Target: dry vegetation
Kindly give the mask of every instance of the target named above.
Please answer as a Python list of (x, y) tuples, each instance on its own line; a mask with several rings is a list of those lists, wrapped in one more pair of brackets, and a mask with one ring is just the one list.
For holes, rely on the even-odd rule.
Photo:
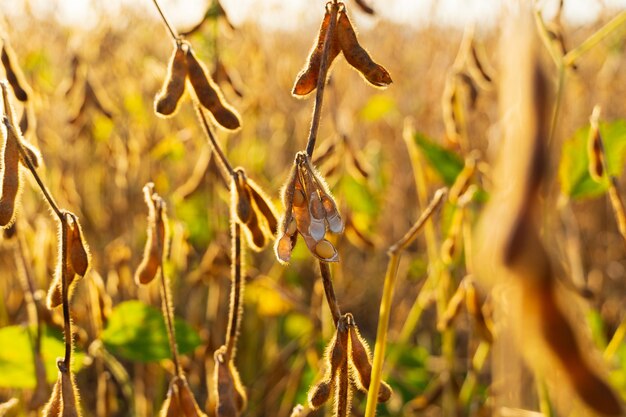
[[(308, 415), (549, 416), (623, 415), (626, 396), (626, 221), (621, 197), (626, 146), (626, 13), (605, 12), (594, 26), (578, 28), (526, 11), (489, 32), (433, 27), (418, 30), (381, 21), (357, 37), (375, 62), (368, 61), (349, 30), (367, 10), (361, 2), (347, 1), (311, 5), (324, 25), (287, 34), (265, 32), (251, 24), (233, 28), (214, 2), (201, 24), (177, 42), (160, 23), (132, 10), (87, 32), (28, 15), (2, 22), (3, 101), (0, 277), (0, 415), (91, 416), (303, 416)], [(63, 334), (74, 333), (73, 344), (63, 342)], [(330, 81), (321, 90), (327, 65)]]

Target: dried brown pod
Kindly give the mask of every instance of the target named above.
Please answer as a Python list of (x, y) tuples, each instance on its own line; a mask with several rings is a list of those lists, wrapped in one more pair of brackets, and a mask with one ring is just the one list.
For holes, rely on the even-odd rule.
[(13, 222), (12, 224), (3, 230), (3, 238), (7, 240), (13, 239), (17, 234), (18, 229), (17, 226), (17, 222)]
[(75, 273), (80, 276), (84, 276), (86, 273), (90, 263), (90, 259), (88, 247), (83, 235), (81, 227), (77, 217), (72, 213), (68, 213), (71, 218), (72, 218), (73, 224), (68, 242), (68, 248), (69, 260), (72, 268)]
[(69, 371), (63, 372), (59, 371), (59, 377), (61, 381), (62, 412), (59, 417), (80, 417), (81, 413), (78, 406), (78, 401), (79, 397), (77, 388), (73, 376)]
[(286, 212), (281, 221), (280, 234), (275, 248), (278, 259), (282, 262), (288, 262), (295, 240), (295, 233), (287, 233), (295, 220), (296, 229), (303, 237), (308, 248), (315, 257), (326, 262), (335, 262), (339, 260), (338, 253), (332, 244), (325, 237), (327, 229), (338, 234), (344, 230), (344, 224), (338, 212), (336, 204), (324, 180), (311, 164), (308, 155), (303, 152), (298, 152), (290, 176), (282, 192), (282, 197)]
[(313, 386), (309, 391), (308, 396), (308, 401), (312, 409), (316, 409), (320, 407), (327, 402), (330, 397), (331, 392), (334, 386), (334, 379), (327, 381), (322, 381)]
[[(623, 404), (619, 397), (602, 378), (599, 364), (590, 365), (586, 350), (592, 346), (591, 341), (581, 343), (582, 334), (577, 335), (575, 326), (567, 318), (566, 311), (557, 298), (556, 271), (543, 237), (547, 234), (540, 210), (545, 202), (542, 190), (552, 185), (547, 183), (549, 167), (546, 143), (549, 136), (549, 102), (547, 93), (549, 82), (539, 63), (537, 48), (532, 35), (534, 29), (530, 19), (532, 11), (529, 6), (524, 16), (509, 23), (501, 44), (503, 55), (503, 80), (500, 93), (502, 114), (507, 116), (504, 138), (493, 176), (500, 179), (494, 188), (490, 201), (484, 210), (476, 253), (483, 256), (472, 263), (482, 270), (478, 275), (486, 282), (507, 280), (507, 301), (501, 303), (501, 307), (517, 305), (508, 315), (516, 326), (509, 327), (523, 328), (523, 348), (528, 363), (538, 368), (544, 378), (554, 378), (556, 368), (567, 377), (553, 381), (561, 384), (564, 380), (587, 406), (592, 414), (623, 415)], [(511, 107), (516, 109), (513, 115), (509, 115)], [(509, 370), (503, 368), (500, 378)], [(513, 297), (514, 303), (507, 302)]]
[(350, 415), (352, 399), (352, 388), (350, 381), (348, 362), (344, 361), (336, 377), (335, 401), (334, 404), (334, 412), (333, 416), (338, 417), (347, 417)]
[(60, 417), (62, 409), (61, 386), (61, 380), (57, 379), (56, 383), (54, 384), (52, 392), (50, 398), (44, 407), (42, 413), (42, 417)]
[[(353, 380), (358, 389), (366, 393), (370, 387), (372, 366), (371, 361), (371, 353), (367, 343), (360, 334), (356, 325), (353, 321), (349, 327), (350, 343), (350, 363), (353, 370), (352, 374)], [(381, 382), (377, 397), (378, 402), (385, 402), (390, 399), (392, 391), (389, 385), (382, 381)]]
[(297, 180), (297, 165), (294, 163), (287, 180), (281, 190), (281, 199), (285, 208), (285, 212), (279, 222), (279, 232), (274, 246), (274, 250), (278, 261), (284, 264), (288, 263), (297, 239), (297, 225), (294, 231), (293, 225), (297, 223), (293, 213), (294, 203), (294, 196), (296, 191), (295, 184)]
[[(34, 168), (38, 168), (41, 163), (41, 157), (38, 149), (37, 149), (31, 144), (27, 142), (22, 138), (21, 143), (22, 150), (24, 151), (25, 156), (33, 167)], [(24, 159), (24, 155), (20, 154), (20, 162), (28, 167), (27, 163)]]
[[(319, 30), (316, 42), (311, 50), (307, 61), (304, 67), (297, 76), (292, 91), (292, 95), (297, 96), (305, 96), (312, 92), (317, 87), (324, 47), (331, 21), (331, 13), (327, 4), (325, 15)], [(341, 50), (335, 31), (328, 40), (331, 44), (330, 45), (327, 59), (330, 66)]]
[(597, 182), (602, 182), (605, 176), (605, 168), (606, 164), (605, 159), (605, 154), (602, 140), (598, 125), (598, 121), (600, 113), (600, 106), (595, 106), (590, 119), (590, 127), (587, 144), (587, 152), (589, 161), (588, 168), (589, 173), (592, 179)]
[(226, 347), (224, 345), (214, 353), (215, 362), (215, 375), (214, 373), (216, 392), (216, 417), (235, 417), (240, 415), (247, 403), (247, 397), (244, 389), (241, 383), (239, 375), (231, 360), (226, 353)]
[(249, 245), (253, 250), (260, 251), (266, 246), (269, 241), (269, 239), (259, 223), (259, 219), (256, 212), (253, 212), (253, 214), (245, 225), (244, 232), (248, 240)]
[[(3, 121), (7, 133), (3, 149), (2, 159), (3, 163), (2, 176), (2, 193), (0, 197), (0, 227), (5, 228), (11, 225), (15, 219), (16, 206), (18, 202), (18, 197), (21, 190), (21, 173), (19, 165), (20, 157), (20, 139), (15, 128), (12, 125), (8, 118), (4, 116)], [(3, 83), (3, 93), (6, 88)]]
[(186, 54), (186, 60), (188, 71), (188, 77), (189, 81), (192, 86), (198, 100), (202, 106), (209, 110), (214, 120), (221, 126), (230, 130), (237, 130), (241, 125), (240, 118), (237, 112), (231, 106), (227, 104), (220, 89), (210, 77), (203, 64), (196, 57), (191, 47), (188, 47)]
[(135, 273), (135, 282), (138, 284), (146, 284), (150, 282), (155, 278), (162, 263), (163, 254), (166, 253), (166, 236), (165, 222), (166, 224), (165, 204), (161, 198), (154, 192), (154, 184), (150, 183), (143, 187), (144, 198), (149, 210), (148, 218), (147, 239), (142, 260)]
[(275, 209), (269, 198), (265, 193), (253, 180), (248, 178), (247, 180), (248, 190), (255, 204), (267, 224), (272, 236), (275, 235), (278, 229), (278, 223)]
[(167, 75), (164, 81), (161, 91), (156, 95), (154, 103), (155, 112), (161, 116), (172, 116), (176, 111), (181, 98), (184, 93), (188, 69), (187, 71), (186, 49), (190, 46), (183, 42), (177, 42), (169, 62)]
[(24, 108), (18, 125), (22, 134), (24, 135), (27, 131), (29, 127), (28, 112), (26, 108)]
[[(79, 396), (77, 388), (74, 381), (73, 375), (67, 370), (63, 371), (59, 370), (57, 380), (53, 388), (52, 393), (48, 402), (44, 407), (42, 414), (45, 417), (80, 417), (81, 413), (78, 404)], [(62, 360), (57, 359), (57, 365)]]
[[(349, 344), (348, 321), (344, 315), (339, 322), (335, 333), (333, 337), (326, 347), (324, 357), (327, 369), (323, 380), (309, 389), (308, 396), (309, 404), (311, 408), (315, 409), (327, 402), (333, 390), (337, 391), (342, 366), (347, 365)], [(347, 381), (347, 374), (345, 378)]]
[(180, 395), (178, 387), (176, 383), (177, 377), (176, 377), (170, 381), (166, 399), (162, 405), (160, 413), (159, 412), (160, 417), (177, 417), (184, 416), (180, 403)]
[(369, 54), (358, 42), (357, 36), (344, 8), (339, 13), (337, 32), (337, 38), (342, 51), (348, 63), (360, 72), (367, 81), (377, 87), (385, 87), (393, 82), (387, 70), (382, 66), (373, 61)]
[[(65, 235), (65, 243), (59, 241), (58, 246), (60, 254), (59, 259), (53, 280), (49, 288), (46, 300), (47, 309), (52, 309), (62, 304), (63, 300), (62, 296), (63, 292), (63, 275), (65, 272), (66, 284), (69, 294), (74, 289), (73, 285), (75, 278), (75, 273), (68, 255), (70, 249), (73, 231), (75, 225), (71, 216), (67, 212), (64, 214), (65, 220), (59, 226), (65, 230), (58, 234), (60, 241)], [(65, 246), (67, 253), (63, 255), (61, 248)], [(72, 296), (68, 295), (68, 299)], [(64, 260), (64, 255), (66, 256)]]
[(241, 170), (235, 170), (233, 174), (230, 188), (232, 192), (234, 208), (234, 213), (242, 224), (245, 224), (249, 221), (253, 214), (251, 199), (246, 186), (246, 180), (244, 172)]
[(25, 103), (28, 99), (28, 92), (29, 88), (24, 80), (24, 77), (17, 63), (14, 52), (5, 39), (3, 39), (3, 44), (1, 54), (1, 60), (4, 67), (7, 79), (13, 90), (15, 97), (20, 101)]
[(186, 379), (182, 376), (176, 378), (175, 382), (178, 387), (178, 396), (180, 407), (185, 417), (206, 417), (206, 415), (202, 412), (195, 399)]
[(277, 229), (277, 222), (273, 207), (268, 198), (258, 185), (257, 185), (247, 177), (243, 168), (236, 168), (233, 173), (231, 184), (232, 211), (243, 228), (247, 238), (250, 247), (257, 251), (262, 250), (273, 237)]

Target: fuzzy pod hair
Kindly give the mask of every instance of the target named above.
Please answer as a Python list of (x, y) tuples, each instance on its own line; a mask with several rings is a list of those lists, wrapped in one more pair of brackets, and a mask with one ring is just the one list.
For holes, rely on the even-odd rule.
[(234, 108), (227, 104), (219, 87), (210, 77), (203, 64), (199, 61), (190, 47), (186, 50), (186, 60), (188, 71), (188, 79), (193, 89), (200, 104), (208, 110), (217, 124), (228, 130), (235, 130), (241, 127), (240, 117)]
[(165, 117), (171, 116), (175, 114), (179, 103), (185, 91), (186, 82), (188, 70), (185, 50), (189, 48), (188, 44), (180, 42), (176, 45), (174, 49), (168, 65), (168, 71), (162, 87), (155, 97), (154, 106), (155, 112), (159, 115)]
[[(302, 97), (307, 95), (316, 89), (319, 80), (320, 70), (324, 48), (331, 21), (331, 13), (326, 6), (326, 12), (319, 30), (317, 39), (310, 52), (306, 63), (303, 69), (298, 74), (294, 85), (292, 89), (292, 94), (296, 97)], [(330, 66), (341, 50), (336, 35), (335, 30), (328, 39), (328, 42), (331, 42), (329, 49), (328, 62)]]
[(387, 70), (382, 66), (373, 61), (368, 52), (362, 47), (358, 41), (356, 33), (344, 9), (339, 12), (337, 32), (337, 36), (339, 44), (346, 60), (350, 65), (360, 72), (367, 82), (377, 87), (385, 87), (392, 83), (391, 77)]

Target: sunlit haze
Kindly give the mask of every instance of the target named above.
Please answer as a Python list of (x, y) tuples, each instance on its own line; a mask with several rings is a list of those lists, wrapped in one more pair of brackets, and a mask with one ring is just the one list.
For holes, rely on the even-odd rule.
[[(442, 25), (462, 26), (469, 22), (475, 22), (478, 26), (489, 27), (510, 0), (368, 0), (377, 12), (378, 17), (374, 18), (363, 17), (360, 26), (366, 28), (379, 18), (385, 19), (416, 28), (434, 23)], [(3, 12), (10, 16), (22, 13), (25, 7), (30, 7), (34, 14), (43, 16), (54, 15), (58, 20), (67, 25), (89, 27), (94, 25), (104, 16), (114, 16), (125, 7), (144, 9), (157, 17), (150, 0), (110, 0), (103, 2), (92, 0), (31, 0), (23, 3), (12, 0), (0, 0)], [(255, 22), (267, 29), (291, 30), (300, 25), (308, 25), (318, 20), (322, 9), (318, 7), (311, 7), (311, 0), (222, 0), (223, 5), (235, 25), (248, 21)], [(594, 21), (603, 9), (602, 5), (606, 6), (605, 13), (626, 8), (626, 0), (570, 0), (565, 2), (563, 16), (572, 25), (583, 25)], [(161, 0), (162, 7), (177, 27), (192, 26), (203, 13), (210, 0)], [(554, 13), (557, 1), (545, 0), (539, 2), (547, 17)]]

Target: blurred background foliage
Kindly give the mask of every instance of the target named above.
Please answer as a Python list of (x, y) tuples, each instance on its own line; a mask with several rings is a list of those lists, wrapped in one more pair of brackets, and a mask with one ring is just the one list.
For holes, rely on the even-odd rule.
[[(39, 170), (61, 206), (70, 207), (79, 217), (94, 260), (92, 270), (77, 287), (73, 302), (73, 319), (78, 329), (75, 363), (84, 415), (95, 415), (97, 371), (93, 359), (103, 349), (107, 381), (107, 416), (154, 416), (164, 398), (171, 365), (156, 285), (138, 288), (131, 277), (141, 257), (146, 234), (146, 214), (141, 189), (150, 180), (167, 202), (172, 242), (167, 272), (171, 280), (182, 363), (201, 406), (211, 414), (214, 408), (208, 395), (214, 352), (223, 342), (229, 297), (229, 197), (187, 99), (173, 119), (155, 117), (152, 101), (165, 75), (171, 42), (161, 24), (132, 9), (113, 20), (101, 22), (95, 30), (83, 31), (26, 15), (18, 22), (5, 22), (5, 29), (34, 94), (27, 139), (39, 146), (45, 163)], [(443, 184), (451, 185), (464, 163), (447, 140), (440, 106), (447, 71), (454, 61), (462, 36), (462, 30), (432, 26), (420, 30), (376, 20), (370, 30), (360, 32), (360, 40), (391, 73), (395, 83), (385, 91), (374, 91), (347, 65), (334, 65), (324, 105), (317, 152), (334, 145), (334, 152), (318, 164), (351, 226), (336, 242), (342, 261), (332, 267), (341, 309), (352, 312), (365, 339), (374, 341), (388, 246), (402, 236), (421, 212), (403, 130), (408, 117), (418, 133), (412, 138), (423, 154), (429, 195)], [(611, 172), (621, 178), (626, 150), (626, 81), (625, 36), (612, 36), (589, 52), (569, 74), (556, 136), (559, 151), (550, 156), (564, 194), (571, 196), (573, 215), (580, 231), (580, 257), (592, 299), (581, 301), (595, 344), (604, 349), (625, 316), (626, 283), (624, 250), (604, 189), (588, 177), (585, 146), (590, 110), (596, 102), (603, 106), (603, 131)], [(243, 128), (234, 134), (217, 133), (233, 165), (244, 166), (250, 176), (267, 191), (280, 209), (279, 192), (297, 151), (304, 147), (310, 122), (312, 99), (298, 100), (289, 95), (295, 77), (305, 61), (316, 28), (287, 33), (264, 31), (250, 23), (232, 29), (221, 19), (211, 19), (189, 39), (200, 58), (213, 70), (219, 59), (234, 83), (221, 85), (227, 99), (242, 114)], [(332, 324), (323, 298), (316, 265), (300, 242), (288, 267), (279, 266), (271, 250), (245, 254), (248, 267), (244, 317), (237, 361), (250, 401), (246, 416), (288, 416), (296, 403), (304, 403), (309, 385), (320, 377), (323, 347), (332, 334)], [(434, 307), (429, 302), (406, 344), (397, 341), (429, 268), (423, 239), (419, 239), (402, 258), (391, 316), (388, 379), (395, 392), (390, 403), (379, 407), (380, 415), (413, 415), (406, 405), (434, 384), (442, 372), (441, 339)], [(25, 302), (14, 264), (15, 242), (6, 238), (0, 245), (0, 400), (16, 396), (26, 402), (35, 386)], [(18, 227), (41, 305), (55, 268), (57, 248), (56, 226), (35, 187), (25, 185)], [(475, 108), (467, 113), (469, 143), (486, 157), (500, 133), (495, 91), (480, 91)], [(49, 383), (55, 379), (54, 359), (62, 353), (61, 312), (42, 309), (42, 348)], [(457, 370), (449, 377), (462, 384), (479, 341), (465, 312), (455, 321)], [(480, 373), (467, 415), (483, 415), (490, 394), (489, 363)], [(611, 380), (626, 399), (626, 344), (620, 343), (611, 365)], [(575, 46), (600, 26), (600, 22), (588, 27), (566, 27), (567, 43)], [(494, 67), (497, 30), (476, 34)], [(447, 267), (455, 283), (464, 277), (463, 261), (458, 259)], [(80, 110), (89, 87), (99, 99), (101, 108), (90, 101)], [(365, 397), (357, 393), (353, 414), (362, 415)], [(426, 407), (427, 415), (441, 415), (437, 401)], [(444, 220), (434, 230), (440, 238), (446, 236)]]

